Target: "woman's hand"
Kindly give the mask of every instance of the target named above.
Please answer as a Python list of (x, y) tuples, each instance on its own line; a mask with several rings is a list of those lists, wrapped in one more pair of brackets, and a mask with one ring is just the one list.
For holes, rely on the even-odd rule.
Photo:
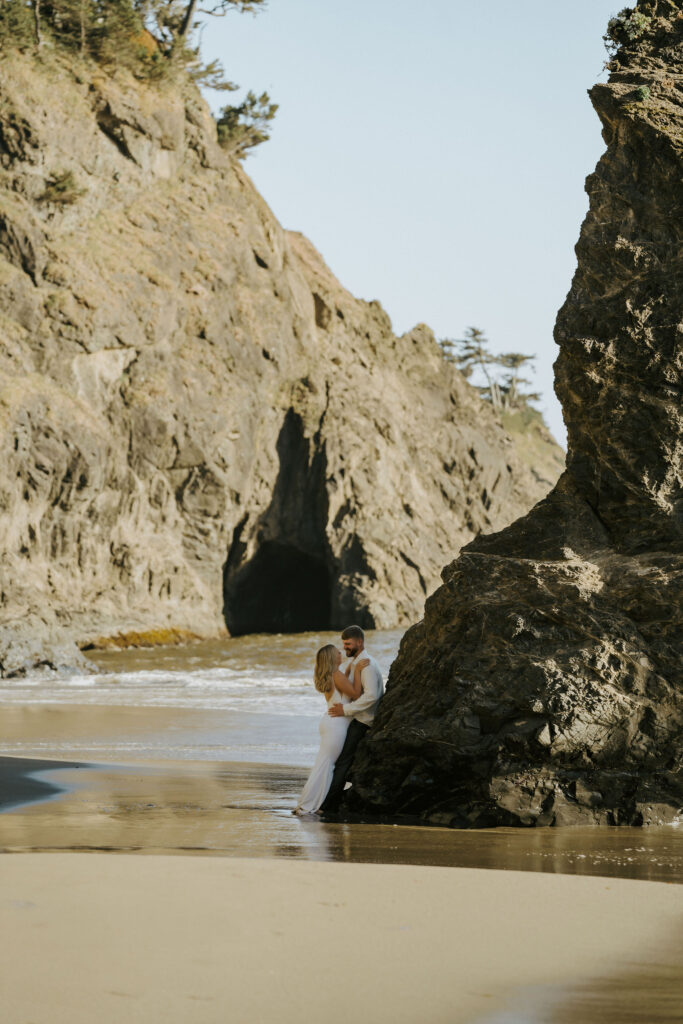
[(356, 700), (361, 694), (363, 688), (362, 683), (362, 671), (371, 663), (367, 657), (359, 661), (354, 666), (354, 671), (352, 689), (352, 700)]

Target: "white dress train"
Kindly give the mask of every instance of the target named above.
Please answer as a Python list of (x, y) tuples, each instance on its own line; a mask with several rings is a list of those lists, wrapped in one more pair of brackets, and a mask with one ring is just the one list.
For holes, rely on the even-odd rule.
[[(330, 787), (336, 761), (343, 747), (350, 721), (349, 717), (330, 717), (326, 711), (320, 722), (319, 729), (321, 739), (319, 751), (301, 795), (295, 813), (300, 814), (313, 813), (321, 807)], [(334, 688), (327, 702), (327, 708), (336, 703), (348, 704), (349, 699), (346, 695), (342, 695)]]

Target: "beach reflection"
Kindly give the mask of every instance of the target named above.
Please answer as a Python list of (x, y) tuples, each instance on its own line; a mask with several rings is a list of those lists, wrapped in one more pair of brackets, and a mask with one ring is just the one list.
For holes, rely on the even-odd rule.
[(111, 850), (258, 857), (283, 857), (346, 862), (406, 864), (503, 869), (683, 882), (683, 834), (675, 828), (643, 829), (614, 828), (502, 829), (467, 831), (400, 825), (320, 822), (291, 814), (306, 776), (306, 770), (267, 764), (184, 763), (176, 764), (95, 765), (46, 771), (36, 777), (63, 789), (62, 793), (42, 802), (11, 808), (0, 816), (0, 849), (5, 850)]

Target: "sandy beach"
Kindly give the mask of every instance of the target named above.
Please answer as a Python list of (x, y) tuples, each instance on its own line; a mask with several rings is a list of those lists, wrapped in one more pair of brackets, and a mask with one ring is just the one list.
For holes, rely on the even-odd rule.
[[(0, 756), (0, 929), (6, 938), (0, 976), (3, 1024), (119, 1024), (125, 1022), (214, 1024), (312, 1020), (462, 1024), (649, 1024), (680, 1020), (683, 950), (683, 888), (683, 842), (680, 830), (599, 828), (456, 830), (384, 823), (302, 820), (291, 813), (308, 771), (302, 763), (259, 763), (257, 756), (285, 739), (291, 751), (302, 752), (316, 721), (213, 708), (120, 706), (113, 704), (16, 703), (0, 706), (0, 729), (8, 756)], [(226, 760), (231, 750), (243, 760)]]
[[(0, 928), (8, 940), (2, 962), (3, 1019), (9, 1024), (76, 1024), (134, 1022), (300, 1022), (305, 1020), (395, 1022), (466, 1022), (513, 1019), (494, 1016), (526, 991), (527, 1020), (552, 1020), (540, 1007), (562, 1002), (566, 990), (605, 980), (628, 964), (641, 969), (683, 956), (683, 891), (665, 884), (518, 873), (384, 865), (354, 865), (214, 858), (64, 854), (5, 857), (0, 885)], [(641, 1021), (681, 1019), (653, 1014)]]

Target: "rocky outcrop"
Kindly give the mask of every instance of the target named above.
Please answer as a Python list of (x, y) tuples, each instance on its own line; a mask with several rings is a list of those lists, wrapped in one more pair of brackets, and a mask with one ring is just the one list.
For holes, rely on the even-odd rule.
[(542, 472), (517, 457), (513, 440), (461, 375), (445, 362), (428, 327), (397, 337), (379, 303), (356, 300), (338, 283), (307, 239), (282, 230), (242, 169), (219, 149), (210, 112), (193, 89), (145, 86), (73, 59), (3, 55), (0, 76), (0, 430), (3, 458), (0, 480), (0, 564), (2, 576), (2, 665), (11, 673), (37, 662), (65, 664), (69, 641), (103, 644), (110, 635), (199, 635), (313, 628), (357, 622), (390, 627), (416, 619), (445, 559), (479, 532), (504, 525), (546, 493), (561, 470), (562, 453), (549, 437), (543, 440)]
[(478, 537), (443, 573), (443, 586), (427, 601), (424, 619), (405, 635), (375, 727), (358, 756), (354, 780), (357, 801), (384, 813), (417, 815), (429, 821), (455, 825), (632, 824), (675, 822), (683, 805), (683, 660), (681, 652), (683, 576), (682, 314), (683, 16), (672, 2), (641, 3), (612, 62), (610, 79), (589, 93), (602, 122), (607, 151), (586, 183), (591, 205), (577, 246), (578, 268), (556, 326), (556, 390), (562, 402), (569, 435), (568, 467), (552, 493), (526, 516), (496, 535)]

